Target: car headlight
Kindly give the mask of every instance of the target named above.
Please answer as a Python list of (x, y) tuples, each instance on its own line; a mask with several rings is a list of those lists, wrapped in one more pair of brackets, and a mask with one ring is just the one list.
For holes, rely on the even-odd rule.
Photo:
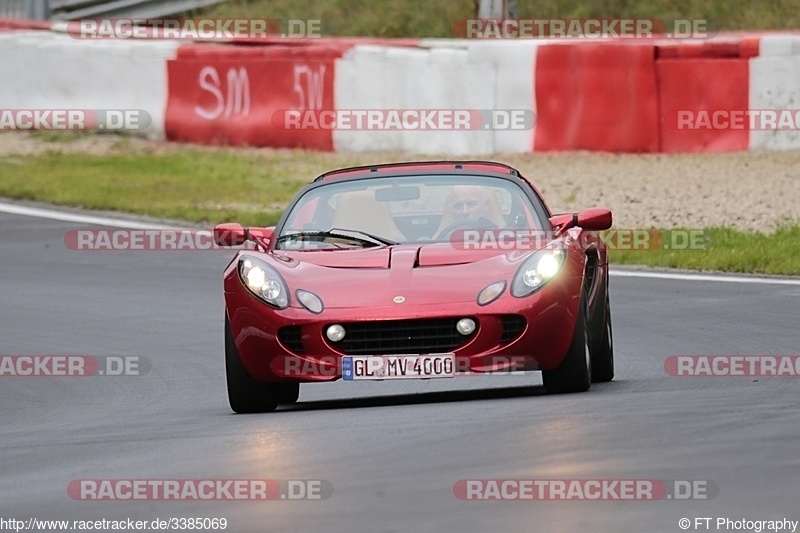
[(288, 307), (288, 293), (286, 285), (279, 273), (272, 267), (263, 261), (247, 256), (243, 256), (239, 261), (238, 269), (241, 281), (248, 290), (256, 296), (268, 304), (279, 309), (284, 309)]
[(548, 249), (538, 251), (531, 255), (521, 266), (516, 273), (513, 280), (511, 290), (511, 294), (516, 297), (524, 297), (529, 295), (541, 288), (551, 279), (557, 275), (564, 263), (566, 258), (566, 253), (560, 249)]

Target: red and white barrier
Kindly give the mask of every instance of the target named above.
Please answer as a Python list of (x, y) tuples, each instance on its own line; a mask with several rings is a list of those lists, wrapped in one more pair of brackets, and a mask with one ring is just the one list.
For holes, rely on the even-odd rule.
[(52, 29), (53, 25), (47, 21), (20, 20), (16, 19), (0, 19), (0, 31), (4, 32), (9, 31), (42, 30), (46, 31)]
[[(749, 60), (750, 71), (749, 84), (749, 108), (766, 110), (785, 109), (800, 109), (800, 35), (775, 35), (762, 37), (760, 41), (760, 55)], [(794, 130), (751, 131), (749, 149), (780, 150), (800, 148), (800, 131)]]
[[(371, 110), (424, 110), (429, 109), (446, 110), (495, 109), (495, 73), (492, 64), (472, 63), (466, 50), (451, 48), (416, 49), (372, 46), (352, 48), (336, 65), (336, 110), (366, 109)], [(375, 151), (388, 150), (412, 153), (451, 153), (455, 155), (484, 154), (494, 152), (492, 131), (478, 130), (379, 130), (370, 128), (361, 130), (335, 130), (334, 140), (337, 151)]]
[[(664, 59), (656, 62), (659, 86), (658, 97), (663, 119), (661, 123), (661, 151), (666, 153), (739, 151), (748, 149), (749, 131), (745, 129), (699, 129), (697, 124), (702, 124), (701, 119), (693, 120), (703, 112), (710, 117), (716, 112), (746, 111), (748, 107), (748, 64), (746, 59), (732, 58), (718, 59), (688, 58), (684, 59)], [(691, 118), (682, 125), (679, 121), (679, 112)]]
[(0, 32), (0, 72), (6, 73), (0, 86), (0, 109), (79, 109), (146, 110), (152, 119), (150, 127), (132, 132), (156, 139), (163, 139), (165, 135), (165, 122), (164, 111), (167, 98), (167, 82), (166, 61), (176, 53), (180, 43), (168, 41), (90, 41), (75, 39), (61, 33), (45, 31)]
[[(135, 132), (155, 138), (197, 143), (303, 148), (349, 152), (391, 151), (464, 156), (539, 151), (588, 150), (616, 152), (718, 152), (754, 149), (800, 149), (800, 128), (777, 130), (711, 126), (677, 120), (687, 114), (742, 114), (762, 110), (800, 110), (800, 33), (733, 33), (706, 40), (629, 39), (580, 40), (457, 40), (319, 39), (236, 41), (227, 44), (138, 39), (114, 40), (82, 40), (66, 35), (61, 25), (0, 20), (0, 69), (10, 74), (0, 86), (2, 109), (132, 109), (148, 111), (153, 120), (149, 128)], [(409, 110), (528, 110), (536, 114), (536, 127), (524, 129), (382, 129), (290, 127), (285, 113)]]
[(169, 60), (167, 65), (169, 84), (166, 119), (167, 137), (171, 140), (210, 144), (227, 144), (289, 148), (298, 147), (329, 151), (333, 148), (332, 131), (317, 129), (287, 129), (282, 119), (286, 111), (302, 109), (334, 109), (333, 91), (334, 59), (342, 54), (340, 49), (327, 46), (290, 47), (286, 46), (252, 47), (233, 47), (214, 45), (192, 45), (180, 49), (176, 58)]
[[(467, 49), (471, 63), (490, 65), (494, 68), (495, 84), (493, 91), (495, 100), (495, 109), (508, 110), (529, 109), (536, 115), (537, 111), (537, 101), (535, 95), (535, 87), (537, 52), (542, 43), (531, 40), (519, 42), (497, 41), (479, 42), (470, 42)], [(526, 153), (532, 150), (536, 123), (533, 128), (524, 130), (493, 130), (493, 144), (491, 153)]]
[(617, 152), (657, 152), (659, 147), (658, 130), (658, 105), (653, 46), (646, 44), (622, 44), (600, 42), (596, 43), (557, 44), (541, 47), (538, 52), (536, 75), (537, 120), (534, 149), (538, 151), (567, 150), (595, 150)]

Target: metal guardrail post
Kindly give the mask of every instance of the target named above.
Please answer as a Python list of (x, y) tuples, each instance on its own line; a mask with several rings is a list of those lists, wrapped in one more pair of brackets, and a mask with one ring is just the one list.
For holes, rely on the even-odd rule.
[(50, 0), (34, 0), (33, 4), (33, 8), (35, 11), (32, 18), (43, 20), (46, 20), (50, 18), (51, 11), (50, 8)]
[(149, 18), (177, 14), (220, 3), (225, 0), (69, 0), (0, 0), (0, 18), (43, 20), (58, 19), (67, 20), (72, 16), (79, 18), (89, 18), (107, 16)]
[(0, 18), (26, 19), (33, 20), (47, 20), (50, 16), (51, 12), (49, 2), (49, 0), (5, 0), (0, 5)]

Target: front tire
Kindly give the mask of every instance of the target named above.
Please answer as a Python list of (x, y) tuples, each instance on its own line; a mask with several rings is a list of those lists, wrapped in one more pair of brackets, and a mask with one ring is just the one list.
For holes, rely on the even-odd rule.
[(609, 299), (607, 293), (606, 296), (604, 310), (603, 331), (601, 332), (602, 338), (599, 342), (597, 348), (591, 353), (592, 373), (592, 382), (609, 382), (613, 380), (615, 371), (614, 368), (613, 337)]
[(578, 314), (571, 343), (565, 357), (557, 369), (551, 370), (543, 370), (542, 375), (545, 389), (549, 393), (553, 394), (583, 392), (589, 389), (592, 381), (591, 371), (592, 365), (587, 327), (587, 318), (586, 297), (583, 290), (578, 309)]
[(268, 383), (257, 381), (247, 372), (242, 363), (234, 342), (229, 320), (226, 315), (225, 320), (225, 352), (227, 387), (230, 408), (237, 413), (261, 413), (274, 411), (280, 402), (281, 383)]
[(284, 382), (279, 384), (279, 404), (293, 404), (297, 402), (299, 398), (300, 387), (299, 383)]

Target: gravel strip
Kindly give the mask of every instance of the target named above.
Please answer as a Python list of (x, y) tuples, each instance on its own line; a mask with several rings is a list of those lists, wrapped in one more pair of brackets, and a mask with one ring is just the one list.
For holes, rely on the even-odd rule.
[[(570, 212), (597, 205), (613, 209), (616, 228), (669, 228), (679, 226), (693, 228), (725, 226), (769, 232), (782, 222), (800, 222), (800, 151), (750, 152), (726, 154), (641, 155), (582, 152), (515, 155), (500, 155), (490, 158), (516, 167), (538, 187), (554, 212)], [(89, 155), (105, 155), (117, 153), (160, 154), (192, 150), (237, 150), (245, 157), (258, 157), (267, 153), (285, 153), (285, 158), (302, 159), (306, 165), (311, 157), (320, 165), (319, 172), (342, 166), (414, 159), (400, 154), (313, 154), (301, 151), (204, 147), (158, 142), (107, 135), (88, 135), (69, 140), (48, 141), (40, 136), (16, 132), (0, 132), (0, 157), (34, 156), (47, 153), (83, 153)]]

